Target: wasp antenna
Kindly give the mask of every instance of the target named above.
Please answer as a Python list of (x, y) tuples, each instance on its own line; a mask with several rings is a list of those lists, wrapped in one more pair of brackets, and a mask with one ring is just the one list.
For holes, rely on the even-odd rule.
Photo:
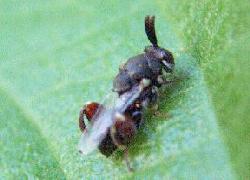
[(145, 19), (145, 31), (149, 40), (152, 44), (154, 47), (158, 47), (157, 39), (155, 31), (155, 16), (146, 16)]

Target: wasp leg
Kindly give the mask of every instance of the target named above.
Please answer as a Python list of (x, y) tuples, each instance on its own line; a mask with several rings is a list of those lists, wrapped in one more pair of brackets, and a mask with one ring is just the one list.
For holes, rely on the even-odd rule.
[(143, 123), (145, 121), (143, 119), (143, 115), (142, 111), (136, 111), (132, 113), (132, 119), (135, 123), (137, 129), (139, 129), (139, 126), (140, 128)]
[(149, 79), (147, 79), (145, 78), (141, 80), (139, 86), (141, 91), (147, 87), (151, 84), (151, 80)]
[(166, 112), (162, 112), (156, 111), (154, 114), (154, 116), (161, 118), (163, 120), (168, 120), (172, 117), (171, 114), (170, 114)]
[(82, 132), (84, 132), (86, 129), (86, 125), (84, 121), (85, 108), (81, 108), (79, 115), (79, 127)]
[(164, 75), (159, 75), (157, 79), (157, 82), (162, 85), (164, 85), (168, 87), (172, 86), (174, 83), (177, 83), (182, 80), (181, 78), (174, 76), (170, 79), (166, 79)]
[(89, 102), (84, 105), (84, 107), (80, 110), (79, 117), (79, 127), (82, 132), (86, 131), (86, 125), (84, 121), (84, 116), (86, 116), (86, 119), (90, 122), (91, 122), (94, 116), (98, 111), (99, 108), (103, 108), (104, 107), (100, 104), (95, 102)]
[(134, 172), (134, 170), (131, 166), (128, 158), (128, 149), (127, 147), (124, 151), (124, 159), (129, 172)]
[(147, 97), (148, 98), (144, 99), (142, 103), (144, 108), (149, 108), (150, 110), (154, 110), (154, 111), (158, 110), (158, 96), (159, 98), (158, 88), (156, 86), (152, 86), (149, 90), (147, 94)]
[(157, 87), (155, 86), (153, 86), (151, 92), (152, 92), (150, 98), (150, 104), (154, 110), (158, 110), (158, 102), (159, 92)]

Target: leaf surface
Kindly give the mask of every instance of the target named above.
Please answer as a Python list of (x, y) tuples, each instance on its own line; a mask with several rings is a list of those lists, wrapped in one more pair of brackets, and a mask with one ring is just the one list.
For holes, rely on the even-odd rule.
[[(116, 177), (131, 178), (135, 177), (174, 178), (216, 178), (233, 179), (234, 175), (230, 160), (217, 125), (217, 119), (210, 97), (203, 70), (195, 57), (185, 51), (185, 41), (180, 40), (167, 18), (165, 9), (168, 4), (160, 3), (156, 4), (150, 1), (128, 2), (123, 1), (106, 3), (97, 1), (86, 2), (74, 1), (66, 1), (62, 3), (58, 1), (49, 2), (39, 1), (18, 1), (14, 7), (11, 2), (2, 2), (0, 19), (4, 26), (1, 28), (0, 73), (1, 113), (1, 154), (0, 177), (9, 178), (16, 176), (63, 178), (73, 179), (78, 178), (90, 178), (101, 176), (105, 178)], [(118, 70), (119, 65), (128, 58), (143, 51), (145, 45), (149, 44), (144, 33), (144, 18), (145, 14), (156, 14), (156, 29), (160, 45), (174, 52), (176, 60), (176, 70), (175, 74), (180, 80), (169, 87), (164, 88), (161, 92), (159, 115), (155, 116), (149, 114), (144, 126), (130, 148), (130, 157), (132, 166), (137, 170), (133, 173), (128, 173), (119, 152), (107, 159), (98, 152), (82, 157), (77, 151), (77, 145), (80, 135), (77, 122), (79, 110), (83, 103), (90, 100), (99, 102), (111, 89), (112, 81)], [(11, 158), (17, 151), (21, 151), (16, 158)], [(13, 167), (17, 167), (16, 173), (12, 173)]]

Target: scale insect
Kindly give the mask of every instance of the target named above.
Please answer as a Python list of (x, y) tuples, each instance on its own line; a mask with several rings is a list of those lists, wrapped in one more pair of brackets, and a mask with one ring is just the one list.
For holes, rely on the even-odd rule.
[[(175, 65), (173, 56), (171, 52), (159, 46), (155, 32), (155, 16), (145, 16), (145, 31), (148, 38), (152, 45), (146, 46), (143, 53), (128, 59), (126, 63), (121, 65), (119, 69), (119, 72), (113, 81), (113, 85), (112, 94), (102, 103), (92, 102), (86, 103), (80, 111), (79, 118), (79, 125), (82, 135), (79, 144), (79, 152), (85, 155), (98, 148), (102, 154), (108, 157), (117, 149), (124, 150), (125, 159), (129, 170), (132, 170), (129, 165), (127, 158), (127, 149), (129, 144), (134, 137), (143, 122), (143, 118), (144, 110), (151, 105), (157, 105), (158, 95), (158, 90), (162, 85), (172, 83), (166, 77), (168, 73), (172, 73)], [(86, 126), (85, 116), (89, 125)]]

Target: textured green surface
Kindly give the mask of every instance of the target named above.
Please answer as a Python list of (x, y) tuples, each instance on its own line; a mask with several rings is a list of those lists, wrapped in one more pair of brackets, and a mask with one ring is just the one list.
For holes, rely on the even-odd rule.
[[(0, 93), (1, 97), (0, 124), (1, 134), (0, 151), (0, 178), (27, 177), (72, 179), (82, 177), (95, 177), (99, 175), (106, 177), (135, 177), (204, 178), (209, 179), (216, 178), (232, 179), (235, 174), (231, 164), (242, 177), (246, 177), (248, 172), (240, 167), (248, 163), (246, 158), (247, 150), (240, 158), (246, 159), (239, 162), (235, 157), (232, 164), (227, 148), (233, 157), (237, 152), (229, 148), (236, 146), (242, 147), (247, 145), (240, 139), (236, 144), (228, 139), (239, 137), (233, 127), (242, 128), (233, 123), (244, 117), (245, 111), (240, 119), (235, 116), (230, 125), (226, 119), (230, 116), (231, 104), (227, 105), (233, 98), (242, 99), (240, 90), (236, 91), (241, 95), (236, 96), (226, 93), (227, 98), (221, 98), (220, 94), (215, 92), (221, 87), (234, 88), (237, 77), (232, 79), (231, 86), (223, 77), (234, 72), (231, 68), (235, 67), (234, 60), (230, 61), (228, 72), (221, 71), (218, 66), (223, 66), (224, 52), (229, 58), (233, 58), (226, 52), (231, 48), (230, 43), (225, 43), (230, 33), (225, 30), (229, 27), (225, 15), (230, 11), (221, 2), (211, 3), (205, 1), (201, 4), (184, 2), (176, 4), (158, 1), (154, 3), (149, 1), (129, 2), (124, 1), (104, 3), (97, 1), (86, 2), (74, 1), (46, 1), (18, 1), (14, 3), (7, 1), (0, 1), (0, 20), (1, 24), (0, 37)], [(100, 101), (105, 94), (110, 91), (112, 79), (117, 72), (119, 64), (132, 55), (140, 53), (148, 42), (145, 36), (143, 20), (146, 14), (155, 14), (157, 18), (157, 33), (161, 45), (170, 49), (176, 56), (176, 76), (180, 77), (181, 81), (162, 91), (160, 106), (160, 111), (163, 116), (149, 116), (143, 128), (130, 149), (131, 164), (137, 170), (132, 175), (128, 173), (119, 153), (108, 159), (104, 157), (98, 152), (86, 157), (79, 156), (76, 148), (80, 134), (77, 123), (78, 112), (82, 104), (89, 100)], [(222, 34), (208, 34), (206, 30), (211, 27), (218, 27)], [(215, 77), (222, 78), (221, 86), (213, 84), (212, 72)], [(207, 16), (212, 17), (211, 23), (202, 23)], [(226, 45), (222, 52), (216, 50), (222, 44)], [(230, 52), (238, 58), (248, 57)], [(227, 129), (237, 135), (233, 135), (225, 133)], [(219, 113), (222, 106), (226, 114)], [(223, 144), (223, 136), (228, 144)], [(246, 87), (242, 81), (242, 88)], [(247, 80), (248, 73), (244, 74)], [(238, 102), (238, 107), (243, 103)], [(168, 111), (168, 116), (163, 115)], [(249, 102), (245, 100), (245, 106)], [(217, 61), (212, 59), (222, 59)]]
[[(249, 119), (250, 113), (249, 109), (250, 103), (250, 97), (249, 92), (250, 86), (249, 82), (250, 74), (249, 70), (250, 66), (249, 52), (250, 46), (250, 35), (249, 31), (250, 25), (250, 13), (249, 15), (250, 4), (248, 0), (238, 1), (233, 1), (229, 0), (223, 1), (195, 1), (191, 3), (187, 0), (180, 0), (182, 1), (168, 3), (165, 7), (166, 16), (174, 25), (174, 30), (185, 42), (187, 51), (191, 53), (196, 59), (204, 73), (205, 78), (211, 99), (217, 118), (221, 132), (227, 145), (227, 148), (231, 155), (232, 164), (240, 179), (250, 179), (250, 123)], [(159, 6), (162, 3), (158, 2)]]

